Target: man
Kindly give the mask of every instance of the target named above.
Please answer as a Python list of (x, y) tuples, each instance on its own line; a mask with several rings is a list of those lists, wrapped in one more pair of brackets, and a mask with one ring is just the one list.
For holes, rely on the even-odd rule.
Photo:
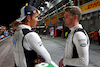
[[(80, 23), (79, 25), (79, 21), (81, 16), (81, 11), (79, 7), (75, 6), (70, 6), (65, 9), (64, 17), (65, 25), (67, 28), (68, 26), (71, 31), (68, 36), (67, 40), (66, 41), (66, 45), (65, 49), (64, 58), (60, 60), (62, 61), (59, 62), (59, 67), (81, 67), (88, 66), (89, 60), (89, 39), (87, 34), (83, 29), (81, 25)], [(77, 31), (78, 30), (80, 31)]]
[(22, 22), (21, 26), (20, 24), (14, 34), (13, 39), (14, 53), (16, 66), (19, 67), (34, 67), (37, 62), (34, 60), (37, 60), (37, 54), (41, 56), (45, 61), (46, 63), (50, 63), (51, 62), (51, 58), (50, 55), (43, 45), (41, 40), (37, 33), (36, 33), (32, 31), (31, 32), (31, 28), (34, 28), (36, 26), (38, 19), (38, 14), (39, 14), (37, 9), (33, 6), (29, 6), (31, 5), (22, 7), (21, 11), (21, 15), (20, 18), (19, 18), (15, 21), (20, 22), (20, 21)]

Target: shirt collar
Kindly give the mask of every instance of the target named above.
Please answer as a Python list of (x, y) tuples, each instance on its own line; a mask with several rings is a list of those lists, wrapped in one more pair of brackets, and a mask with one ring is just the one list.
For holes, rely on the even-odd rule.
[(75, 31), (76, 29), (80, 28), (84, 29), (83, 28), (81, 24), (79, 24), (75, 26), (71, 28), (70, 27), (71, 32)]

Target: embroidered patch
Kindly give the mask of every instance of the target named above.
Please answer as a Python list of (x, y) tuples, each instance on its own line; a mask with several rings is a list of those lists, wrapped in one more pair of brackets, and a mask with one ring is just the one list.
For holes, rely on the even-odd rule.
[(77, 41), (81, 42), (85, 42), (87, 40), (85, 39), (81, 39)]
[(27, 14), (31, 14), (31, 12), (27, 12)]
[(87, 44), (85, 43), (83, 43), (79, 45), (82, 47), (86, 47)]
[(86, 39), (82, 39), (78, 40), (79, 42), (81, 47), (86, 47), (87, 43), (86, 45)]
[(36, 13), (36, 10), (33, 10), (33, 13)]

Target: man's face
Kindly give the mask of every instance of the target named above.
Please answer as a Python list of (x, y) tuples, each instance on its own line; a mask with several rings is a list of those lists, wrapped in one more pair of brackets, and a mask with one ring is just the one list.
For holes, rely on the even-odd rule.
[(30, 23), (32, 28), (33, 28), (37, 25), (38, 17), (38, 13), (34, 13), (31, 18)]
[(71, 25), (74, 19), (71, 13), (67, 12), (65, 12), (64, 15), (64, 19), (63, 19), (65, 22), (65, 26), (68, 27), (70, 26), (68, 25)]

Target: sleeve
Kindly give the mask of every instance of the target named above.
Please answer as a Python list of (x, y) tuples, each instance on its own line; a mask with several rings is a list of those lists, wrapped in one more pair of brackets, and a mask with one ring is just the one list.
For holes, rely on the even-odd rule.
[(32, 49), (43, 58), (45, 59), (45, 62), (50, 63), (51, 63), (51, 57), (49, 53), (43, 45), (42, 41), (41, 40), (37, 33), (33, 32), (32, 32), (28, 34), (27, 35), (27, 41), (29, 42), (31, 49)]
[(78, 66), (88, 66), (89, 60), (89, 44), (87, 43), (88, 39), (87, 41), (87, 36), (82, 32), (77, 32), (74, 34), (73, 41), (76, 47), (79, 58), (63, 59), (65, 60), (62, 61), (67, 63), (63, 63), (67, 65)]

